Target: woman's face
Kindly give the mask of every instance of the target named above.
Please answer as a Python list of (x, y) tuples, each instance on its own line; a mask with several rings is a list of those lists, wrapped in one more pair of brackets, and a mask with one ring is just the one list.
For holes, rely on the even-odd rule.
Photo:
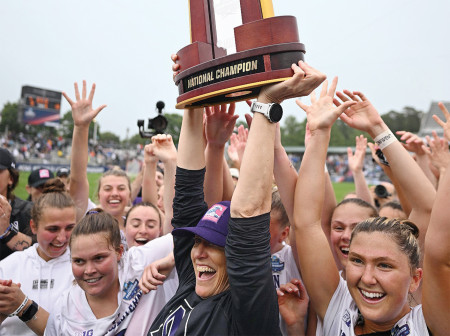
[(347, 203), (337, 207), (334, 212), (331, 221), (330, 243), (335, 260), (339, 269), (345, 268), (348, 256), (349, 246), (352, 230), (360, 222), (370, 217), (371, 209), (363, 207), (353, 203)]
[(122, 254), (122, 248), (118, 251), (114, 250), (105, 237), (106, 233), (95, 233), (97, 234), (81, 235), (73, 240), (71, 246), (71, 257), (73, 274), (78, 284), (85, 292), (87, 297), (103, 298), (117, 296), (120, 286), (118, 276), (118, 263)]
[(32, 219), (30, 225), (33, 233), (37, 236), (38, 247), (37, 250), (40, 257), (47, 261), (60, 256), (66, 251), (71, 233), (76, 223), (76, 215), (74, 207), (70, 207), (61, 209), (52, 207), (46, 207), (42, 209), (42, 214), (39, 223), (35, 223)]
[(365, 320), (379, 326), (385, 330), (390, 328), (403, 316), (410, 311), (408, 303), (408, 294), (414, 292), (419, 286), (422, 273), (421, 269), (415, 270), (413, 277), (407, 255), (400, 250), (395, 242), (389, 235), (379, 232), (360, 232), (352, 240), (346, 268), (346, 278), (349, 291)]
[(160, 236), (161, 232), (161, 225), (158, 212), (153, 208), (149, 206), (137, 206), (128, 214), (125, 229), (125, 233), (128, 247), (144, 245), (149, 241), (154, 239)]
[(0, 172), (0, 195), (2, 195), (5, 197), (7, 196), (7, 192), (9, 184), (10, 185), (12, 185), (13, 181), (9, 171), (8, 169), (1, 169)]
[(195, 242), (191, 252), (191, 258), (196, 278), (196, 286), (195, 288), (196, 294), (203, 298), (206, 298), (221, 293), (229, 287), (228, 276), (226, 268), (226, 259), (224, 249), (208, 242), (199, 236), (195, 236)]
[(127, 178), (122, 176), (107, 175), (109, 176), (102, 177), (99, 191), (98, 196), (101, 207), (107, 212), (115, 217), (122, 216), (125, 208), (128, 204), (130, 200), (130, 192)]

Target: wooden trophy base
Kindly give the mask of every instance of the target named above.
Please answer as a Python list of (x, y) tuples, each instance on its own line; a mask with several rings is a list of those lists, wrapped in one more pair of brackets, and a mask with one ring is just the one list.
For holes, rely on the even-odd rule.
[(293, 73), (291, 68), (292, 64), (304, 59), (305, 48), (303, 44), (299, 42), (297, 25), (295, 17), (289, 16), (281, 16), (268, 18), (245, 24), (235, 28), (236, 53), (225, 56), (225, 50), (216, 47), (212, 48), (207, 43), (197, 42), (187, 46), (178, 52), (180, 67), (182, 71), (175, 77), (175, 82), (179, 89), (176, 108), (180, 109), (192, 107), (208, 106), (244, 100), (256, 97), (262, 86), (272, 83), (280, 82), (292, 77)]

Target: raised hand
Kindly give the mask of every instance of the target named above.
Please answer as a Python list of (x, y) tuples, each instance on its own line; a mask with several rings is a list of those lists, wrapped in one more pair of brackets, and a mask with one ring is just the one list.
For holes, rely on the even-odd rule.
[(445, 122), (441, 120), (438, 116), (434, 115), (433, 114), (433, 119), (443, 128), (444, 132), (444, 136), (448, 142), (449, 140), (450, 142), (450, 114), (445, 106), (442, 102), (439, 102), (438, 105), (441, 110), (443, 113), (446, 120)]
[(302, 96), (307, 96), (325, 80), (326, 76), (303, 61), (299, 61), (298, 65), (293, 63), (291, 67), (294, 72), (293, 77), (283, 82), (263, 87), (259, 96), (258, 99), (259, 101), (263, 96), (267, 103), (268, 102), (274, 102), (281, 103), (284, 99), (294, 98)]
[(401, 136), (399, 141), (403, 141), (402, 144), (406, 150), (416, 153), (418, 155), (425, 155), (425, 151), (421, 148), (424, 144), (423, 140), (417, 135), (410, 132), (404, 131), (397, 131), (396, 134)]
[(363, 170), (365, 154), (366, 154), (367, 142), (367, 138), (366, 138), (362, 135), (355, 137), (356, 142), (355, 153), (353, 154), (352, 148), (348, 147), (347, 149), (348, 159), (348, 163), (349, 169), (353, 172), (357, 171), (361, 171)]
[(66, 93), (62, 92), (63, 95), (70, 105), (72, 110), (72, 116), (75, 126), (88, 126), (91, 122), (98, 114), (102, 110), (106, 107), (106, 105), (102, 105), (93, 110), (92, 104), (95, 92), (96, 86), (94, 82), (88, 97), (86, 95), (86, 82), (87, 81), (83, 80), (83, 85), (81, 97), (79, 92), (78, 85), (75, 81), (74, 85), (76, 102), (72, 101)]
[(351, 101), (356, 102), (356, 103), (345, 111), (340, 117), (342, 121), (343, 121), (351, 127), (363, 131), (370, 132), (372, 128), (384, 123), (377, 111), (371, 103), (361, 92), (355, 91), (344, 90), (343, 93), (339, 92), (335, 93), (341, 101), (335, 98), (333, 101), (336, 106), (341, 106), (341, 104)]
[(155, 157), (164, 163), (170, 160), (176, 160), (177, 156), (177, 151), (173, 142), (172, 136), (167, 134), (160, 134), (152, 137), (152, 152)]
[(240, 166), (240, 160), (237, 149), (237, 134), (233, 133), (232, 133), (230, 137), (230, 142), (228, 146), (227, 151), (228, 156), (235, 166), (238, 167)]
[(180, 71), (180, 65), (176, 63), (176, 62), (179, 58), (177, 54), (173, 54), (171, 55), (171, 59), (174, 63), (173, 65), (172, 63), (173, 78), (175, 81), (176, 74), (177, 76)]
[(429, 148), (424, 145), (422, 146), (422, 150), (429, 156), (431, 163), (435, 168), (439, 170), (447, 168), (450, 162), (450, 154), (447, 140), (439, 138), (439, 137), (435, 131), (433, 131), (433, 140), (428, 136), (426, 137)]
[(159, 160), (157, 156), (155, 155), (154, 150), (155, 145), (152, 142), (151, 144), (147, 144), (144, 148), (144, 161), (146, 165), (149, 164), (156, 164), (158, 161)]
[(312, 136), (317, 131), (323, 129), (330, 129), (333, 124), (342, 113), (351, 106), (357, 104), (355, 101), (347, 101), (342, 104), (337, 105), (336, 108), (333, 104), (333, 100), (338, 80), (335, 76), (328, 91), (328, 80), (323, 83), (319, 99), (316, 99), (315, 92), (312, 92), (310, 96), (312, 105), (308, 106), (303, 103), (299, 100), (296, 100), (297, 105), (306, 112), (310, 131)]
[(208, 145), (217, 145), (224, 146), (227, 141), (229, 140), (235, 126), (236, 121), (239, 116), (234, 114), (235, 110), (235, 104), (231, 103), (228, 107), (224, 103), (224, 105), (209, 107), (205, 108), (206, 115), (205, 126), (205, 134)]

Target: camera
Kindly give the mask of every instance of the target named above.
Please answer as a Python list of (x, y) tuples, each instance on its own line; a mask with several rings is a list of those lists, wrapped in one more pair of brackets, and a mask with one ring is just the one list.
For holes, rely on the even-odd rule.
[(385, 186), (381, 185), (376, 185), (374, 190), (375, 194), (378, 198), (387, 198), (392, 195), (387, 191), (387, 190)]
[(162, 111), (166, 104), (162, 101), (158, 101), (156, 104), (156, 108), (159, 114), (154, 118), (148, 118), (148, 126), (146, 131), (145, 126), (145, 121), (141, 119), (137, 121), (137, 124), (141, 138), (150, 138), (155, 135), (164, 133), (164, 132), (168, 125), (167, 119), (162, 115)]

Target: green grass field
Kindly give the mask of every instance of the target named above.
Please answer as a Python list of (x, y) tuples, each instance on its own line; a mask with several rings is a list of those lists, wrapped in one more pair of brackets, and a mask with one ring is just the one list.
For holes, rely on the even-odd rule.
[[(333, 183), (333, 185), (336, 196), (337, 202), (341, 201), (346, 194), (354, 190), (354, 183), (343, 182), (341, 183)], [(20, 172), (20, 176), (19, 183), (14, 192), (19, 198), (25, 199), (28, 197), (28, 193), (26, 191), (25, 187), (27, 184), (29, 172)], [(96, 199), (97, 183), (98, 179), (101, 175), (101, 173), (88, 173), (88, 178), (90, 186), (90, 199), (96, 203)]]
[[(27, 199), (28, 198), (28, 194), (25, 187), (27, 185), (28, 177), (30, 173), (28, 172), (21, 171), (20, 174), (19, 183), (15, 190), (14, 189), (14, 194), (23, 199)], [(99, 178), (102, 174), (100, 173), (88, 173), (88, 178), (90, 186), (90, 199), (95, 202), (96, 202), (96, 196), (97, 186), (98, 186), (97, 182)]]

